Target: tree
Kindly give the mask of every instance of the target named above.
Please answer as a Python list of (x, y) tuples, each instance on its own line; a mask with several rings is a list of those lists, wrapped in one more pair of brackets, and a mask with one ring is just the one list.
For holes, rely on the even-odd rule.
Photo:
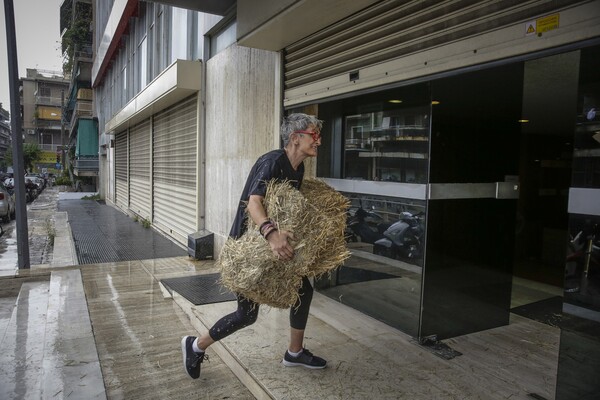
[[(24, 143), (23, 148), (23, 157), (24, 165), (25, 169), (33, 170), (34, 165), (41, 157), (41, 152), (42, 152), (37, 143)], [(13, 165), (12, 149), (10, 146), (5, 154), (5, 158), (7, 165)]]
[[(63, 67), (63, 74), (69, 74), (72, 72), (74, 57), (76, 51), (81, 51), (83, 47), (92, 45), (92, 32), (91, 28), (92, 16), (92, 11), (91, 4), (83, 3), (75, 3), (75, 10), (70, 10), (67, 14), (65, 18), (71, 21), (68, 27), (62, 35)], [(73, 11), (75, 14), (73, 17)]]

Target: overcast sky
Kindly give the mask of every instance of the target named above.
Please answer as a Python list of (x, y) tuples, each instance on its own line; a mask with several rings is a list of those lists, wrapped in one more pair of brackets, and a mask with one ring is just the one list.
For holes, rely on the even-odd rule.
[[(15, 17), (17, 45), (19, 77), (26, 77), (26, 68), (33, 68), (57, 71), (62, 71), (62, 57), (60, 47), (59, 16), (59, 7), (63, 0), (13, 0)], [(0, 101), (5, 109), (10, 112), (10, 97), (8, 83), (8, 74), (6, 30), (4, 7), (4, 0), (0, 4)]]

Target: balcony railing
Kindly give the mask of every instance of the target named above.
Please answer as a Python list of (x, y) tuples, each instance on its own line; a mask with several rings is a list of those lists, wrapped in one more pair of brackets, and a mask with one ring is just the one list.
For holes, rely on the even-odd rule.
[(40, 144), (39, 147), (42, 151), (57, 152), (59, 147), (62, 146), (59, 144)]
[(98, 171), (99, 167), (99, 162), (98, 157), (87, 157), (85, 158), (79, 158), (75, 159), (73, 163), (73, 167), (81, 172), (90, 171)]
[(36, 104), (40, 105), (44, 105), (61, 106), (61, 99), (60, 97), (40, 96), (35, 96), (35, 98)]
[(93, 115), (93, 102), (84, 100), (78, 100), (71, 116), (69, 124), (69, 132), (73, 132), (76, 123), (79, 118), (91, 118)]

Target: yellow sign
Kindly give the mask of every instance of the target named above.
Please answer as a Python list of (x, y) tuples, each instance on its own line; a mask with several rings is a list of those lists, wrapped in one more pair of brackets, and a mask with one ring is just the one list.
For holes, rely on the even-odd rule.
[(57, 153), (55, 152), (42, 151), (41, 154), (40, 159), (36, 162), (42, 164), (55, 164), (57, 159)]
[(547, 16), (536, 20), (536, 30), (538, 34), (539, 34), (556, 29), (558, 29), (559, 25), (559, 14), (555, 14), (553, 15)]
[(525, 24), (525, 33), (527, 36), (531, 35), (535, 35), (540, 36), (544, 33), (559, 28), (559, 14), (554, 14), (545, 17), (539, 18), (535, 20), (529, 21)]
[(526, 24), (526, 34), (528, 35), (535, 34), (535, 22), (530, 22)]

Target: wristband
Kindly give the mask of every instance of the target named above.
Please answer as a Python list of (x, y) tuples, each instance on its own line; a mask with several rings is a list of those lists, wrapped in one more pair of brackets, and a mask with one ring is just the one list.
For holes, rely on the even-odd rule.
[(265, 239), (268, 239), (268, 236), (272, 233), (278, 230), (277, 228), (273, 227), (272, 229), (267, 232), (264, 236)]

